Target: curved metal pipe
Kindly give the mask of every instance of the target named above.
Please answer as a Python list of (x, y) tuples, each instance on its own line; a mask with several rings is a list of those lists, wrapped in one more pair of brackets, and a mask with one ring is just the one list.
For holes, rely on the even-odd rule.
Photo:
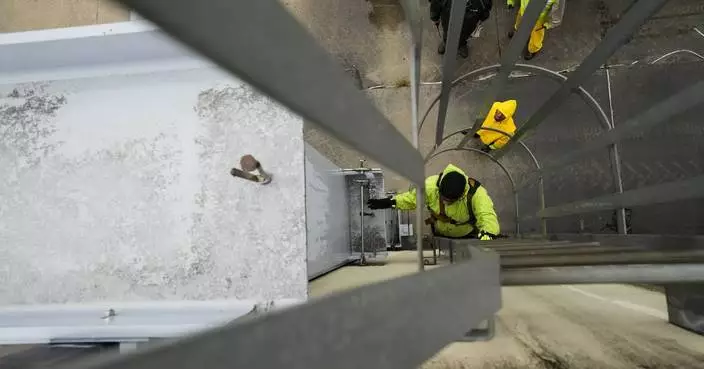
[(673, 55), (680, 53), (687, 53), (695, 56), (699, 58), (700, 59), (704, 60), (704, 56), (701, 55), (691, 50), (687, 49), (680, 49), (665, 54), (656, 59), (649, 63), (651, 65), (656, 63)]
[[(523, 141), (519, 141), (519, 143), (524, 149), (528, 154), (537, 169), (541, 169), (539, 162), (534, 154)], [(484, 127), (480, 129), (486, 130), (493, 131), (504, 135), (508, 137), (512, 137), (512, 135), (504, 131), (488, 127)], [(444, 141), (455, 135), (456, 135), (466, 130), (459, 130), (454, 132), (443, 138), (443, 142)], [(432, 158), (435, 151), (433, 150), (425, 156), (425, 163)]]
[(516, 236), (520, 236), (519, 210), (518, 207), (518, 194), (514, 180), (507, 168), (495, 158), (493, 156), (478, 149), (472, 148), (450, 148), (435, 153), (431, 156), (426, 159), (426, 163), (430, 160), (444, 153), (452, 151), (466, 151), (475, 152), (483, 155), (487, 157), (495, 163), (501, 168), (508, 178), (511, 185), (514, 198), (515, 228)]
[[(493, 65), (476, 69), (465, 74), (459, 77), (452, 82), (451, 87), (454, 87), (458, 83), (463, 80), (473, 76), (481, 74), (487, 71), (494, 70), (498, 70), (499, 64), (495, 64), (497, 65)], [(419, 125), (418, 130), (420, 132), (427, 117), (432, 109), (439, 100), (440, 98), (440, 93), (438, 95), (427, 109), (422, 118)]]
[(541, 167), (536, 157), (533, 153), (527, 146), (523, 141), (519, 141), (519, 143), (525, 150), (529, 155), (533, 162), (536, 168), (536, 169), (540, 170), (542, 168)]
[[(609, 128), (609, 120), (605, 112), (590, 93), (580, 86), (577, 90), (578, 93), (597, 115), (600, 124), (607, 129)], [(515, 64), (514, 70), (529, 72), (534, 72), (539, 75), (544, 76), (562, 82), (568, 79), (566, 76), (546, 68), (527, 64)], [(499, 63), (490, 66), (479, 68), (469, 72), (459, 77), (452, 82), (452, 87), (464, 80), (474, 76), (483, 74), (490, 71), (498, 71), (500, 67)], [(427, 117), (432, 109), (439, 100), (440, 96), (439, 94), (431, 103), (424, 114), (418, 129), (420, 132)]]

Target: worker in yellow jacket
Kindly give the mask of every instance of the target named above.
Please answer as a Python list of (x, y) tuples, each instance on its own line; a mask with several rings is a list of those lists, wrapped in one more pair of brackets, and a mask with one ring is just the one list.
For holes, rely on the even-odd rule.
[[(559, 0), (548, 0), (546, 4), (531, 32), (530, 38), (524, 53), (524, 60), (531, 60), (542, 48), (545, 35), (545, 30), (550, 28), (551, 24), (550, 14), (553, 7), (557, 4)], [(516, 4), (517, 1), (519, 2), (519, 7), (514, 26), (514, 30), (517, 30), (523, 15), (530, 1), (530, 0), (506, 0), (509, 8), (513, 8)], [(509, 37), (513, 36), (514, 31), (509, 32)]]
[[(493, 203), (486, 190), (477, 180), (470, 178), (459, 168), (450, 163), (440, 174), (428, 177), (425, 181), (425, 201), (431, 216), (425, 222), (430, 225), (435, 235), (453, 238), (478, 238), (482, 240), (490, 240), (498, 237), (500, 230), (498, 219), (494, 209)], [(382, 199), (369, 199), (368, 204), (370, 209), (385, 209), (395, 207), (402, 210), (412, 210), (416, 208), (416, 189)]]
[[(511, 137), (515, 133), (516, 129), (513, 116), (517, 108), (517, 100), (508, 100), (506, 101), (493, 103), (489, 112), (485, 118), (480, 129), (477, 132), (474, 137), (479, 139), (484, 146), (483, 151), (487, 152), (491, 150), (499, 149), (508, 143)], [(505, 132), (506, 134), (500, 133)]]

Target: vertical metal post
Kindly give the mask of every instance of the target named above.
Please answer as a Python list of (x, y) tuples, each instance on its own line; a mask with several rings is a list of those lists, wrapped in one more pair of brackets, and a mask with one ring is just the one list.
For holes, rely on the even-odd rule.
[[(613, 143), (608, 148), (614, 182), (617, 193), (624, 193), (623, 184), (621, 162), (617, 144)], [(609, 103), (610, 117), (610, 129), (614, 129), (615, 125), (613, 104), (610, 72), (609, 67), (605, 68), (607, 83), (607, 87)], [(616, 210), (617, 231), (619, 234), (626, 235), (627, 233), (626, 215), (625, 208), (620, 208)]]
[[(402, 4), (408, 20), (411, 34), (410, 65), (411, 99), (411, 116), (412, 142), (417, 151), (419, 147), (419, 119), (418, 115), (419, 107), (419, 98), (422, 40), (422, 18), (420, 12), (420, 0), (404, 0)], [(416, 188), (416, 221), (412, 223), (409, 218), (409, 228), (415, 228), (416, 243), (416, 247), (418, 255), (418, 267), (419, 271), (424, 271), (423, 254), (423, 237), (422, 233), (423, 221), (424, 191), (424, 185), (423, 181), (415, 182)]]
[(457, 53), (460, 40), (459, 39), (463, 23), (467, 0), (453, 0), (451, 3), (451, 11), (448, 30), (446, 30), (447, 34), (447, 39), (445, 43), (445, 54), (443, 58), (442, 73), (442, 83), (436, 131), (435, 147), (439, 146), (442, 141), (444, 133), (444, 128), (452, 85), (454, 77)]
[[(611, 163), (612, 171), (616, 187), (616, 192), (620, 194), (624, 192), (623, 186), (621, 162), (617, 144), (613, 144), (609, 146), (609, 155)], [(626, 215), (625, 208), (621, 207), (616, 210), (617, 229), (618, 233), (623, 235), (627, 234)]]
[[(544, 210), (546, 207), (545, 196), (544, 183), (544, 179), (541, 174), (538, 181), (538, 196), (540, 211)], [(541, 233), (543, 237), (547, 237), (547, 219), (540, 217), (540, 227)]]
[(518, 190), (514, 187), (513, 191), (515, 206), (514, 205), (515, 215), (515, 229), (516, 237), (520, 239), (520, 222), (519, 209), (518, 200), (519, 202), (518, 194)]
[(423, 221), (424, 188), (423, 186), (419, 186), (416, 191), (416, 207), (415, 214), (416, 212), (415, 231), (416, 240), (418, 259), (418, 267), (419, 271), (424, 271), (423, 241), (423, 237), (422, 232), (424, 222)]
[(364, 243), (365, 239), (364, 238), (364, 203), (365, 205), (364, 198), (364, 188), (365, 186), (363, 182), (360, 185), (360, 242), (361, 252), (360, 261), (360, 265), (366, 265), (366, 259)]

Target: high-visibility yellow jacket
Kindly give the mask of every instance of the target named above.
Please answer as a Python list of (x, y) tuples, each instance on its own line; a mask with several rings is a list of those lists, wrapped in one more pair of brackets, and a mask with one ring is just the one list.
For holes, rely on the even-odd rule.
[[(553, 7), (559, 0), (548, 0), (545, 7), (541, 13), (535, 25), (542, 25), (546, 28), (550, 28), (550, 13)], [(517, 1), (519, 2), (519, 17), (522, 17), (530, 1), (531, 0), (511, 0), (507, 0), (507, 5), (511, 6), (515, 5)]]
[[(449, 237), (462, 237), (466, 236), (475, 230), (497, 235), (501, 232), (497, 216), (494, 209), (493, 203), (486, 190), (479, 182), (469, 177), (459, 168), (450, 163), (441, 174), (428, 177), (425, 181), (425, 201), (434, 221), (434, 229), (437, 234)], [(444, 204), (444, 216), (441, 216), (440, 205), (439, 182), (440, 177), (454, 171), (461, 174), (468, 180), (462, 198), (450, 204)], [(416, 208), (416, 189), (395, 196), (396, 208), (404, 210), (412, 210)]]
[[(517, 100), (508, 100), (503, 102), (494, 102), (487, 116), (482, 124), (482, 128), (490, 128), (506, 132), (512, 136), (515, 132), (516, 128), (513, 117), (517, 107)], [(479, 129), (477, 133), (483, 143), (493, 149), (497, 149), (502, 147), (509, 142), (510, 137), (498, 132), (484, 129)], [(494, 119), (494, 116), (497, 110), (501, 111), (506, 118), (503, 121), (499, 122)]]

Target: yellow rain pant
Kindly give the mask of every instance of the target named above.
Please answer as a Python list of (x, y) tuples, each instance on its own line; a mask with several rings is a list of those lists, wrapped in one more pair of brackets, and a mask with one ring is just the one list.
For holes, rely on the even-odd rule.
[[(543, 22), (539, 21), (534, 27), (531, 32), (530, 38), (527, 46), (529, 53), (536, 53), (542, 49), (545, 35), (545, 27)], [(517, 13), (514, 29), (517, 30), (519, 26), (522, 15), (519, 10)]]

